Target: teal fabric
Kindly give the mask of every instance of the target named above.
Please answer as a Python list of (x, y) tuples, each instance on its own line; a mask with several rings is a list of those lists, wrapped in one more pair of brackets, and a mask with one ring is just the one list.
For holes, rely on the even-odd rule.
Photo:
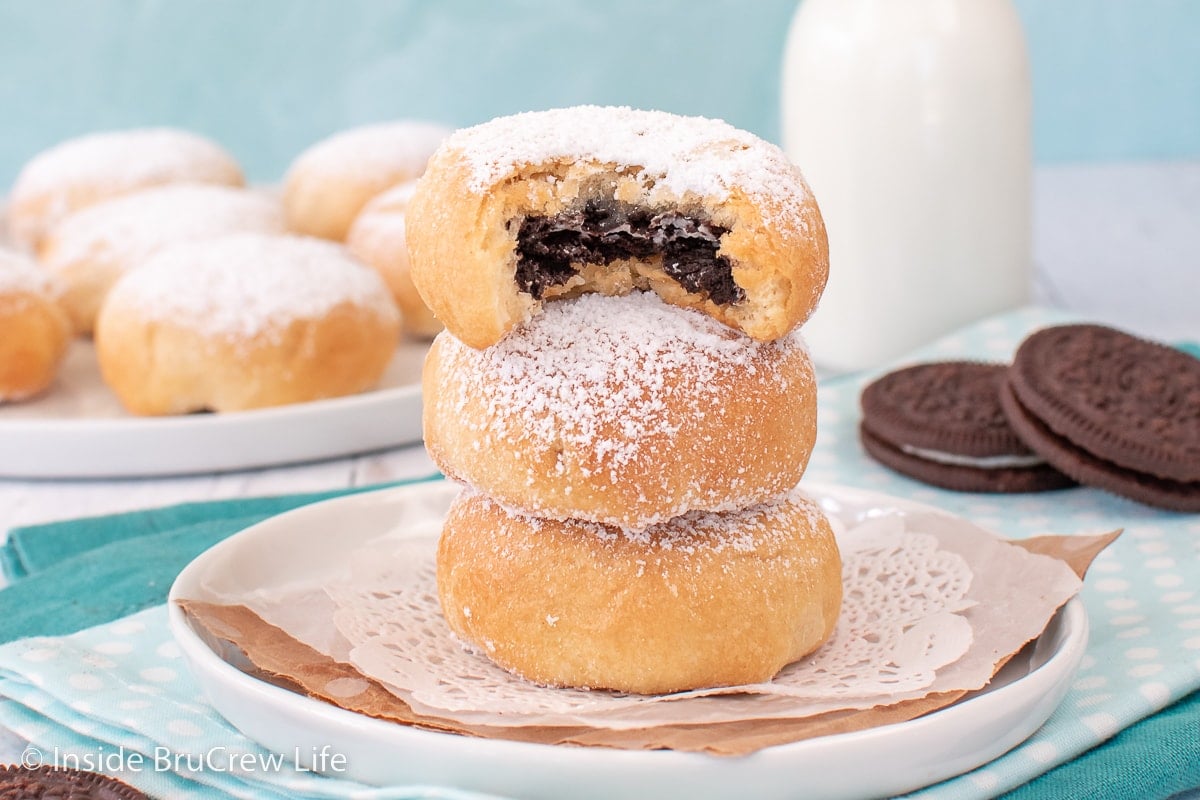
[(1124, 730), (1108, 742), (1004, 795), (1004, 800), (1040, 800), (1045, 797), (1063, 800), (1159, 800), (1183, 793), (1200, 787), (1200, 692), (1194, 692), (1165, 710)]
[(477, 800), (480, 795), (450, 789), (416, 786), (374, 788), (344, 779), (314, 774), (270, 753), (229, 726), (207, 703), (190, 675), (169, 632), (164, 604), (66, 637), (35, 637), (0, 646), (0, 723), (30, 742), (22, 754), (22, 762), (71, 765), (73, 760), (109, 754), (101, 769), (163, 800), (205, 800), (216, 797), (279, 800), (298, 798), (353, 798), (365, 800)]
[[(0, 553), (0, 564), (12, 585), (0, 591), (0, 643), (24, 637), (68, 634), (163, 603), (175, 575), (201, 552), (226, 537), (275, 514), (335, 496), (381, 488), (377, 486), (327, 492), (177, 505), (163, 508), (13, 529)], [(440, 478), (437, 474), (421, 480)]]

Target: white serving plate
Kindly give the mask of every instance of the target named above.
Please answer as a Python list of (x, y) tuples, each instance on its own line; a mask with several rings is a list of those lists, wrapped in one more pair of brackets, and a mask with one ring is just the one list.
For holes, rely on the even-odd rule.
[(108, 478), (199, 473), (244, 469), (324, 459), (389, 448), (421, 440), (421, 370), (427, 344), (401, 343), (378, 388), (359, 395), (244, 412), (163, 417), (137, 417), (126, 413), (101, 378), (91, 342), (76, 341), (50, 392), (24, 403), (0, 404), (0, 478)]
[[(1033, 647), (1011, 661), (987, 688), (947, 708), (907, 722), (768, 748), (742, 758), (714, 757), (693, 753), (554, 746), (483, 739), (423, 730), (362, 716), (254, 679), (224, 660), (199, 638), (174, 600), (206, 598), (206, 583), (265, 586), (327, 574), (338, 567), (338, 555), (393, 529), (413, 507), (443, 513), (458, 488), (440, 481), (341, 498), (294, 510), (249, 528), (203, 553), (180, 574), (170, 592), (169, 615), (172, 632), (211, 704), (237, 728), (272, 751), (311, 753), (326, 745), (346, 756), (349, 778), (375, 785), (434, 784), (521, 798), (606, 798), (685, 797), (694, 800), (740, 796), (757, 798), (872, 798), (904, 793), (968, 771), (999, 756), (1031, 735), (1062, 701), (1087, 643), (1087, 615), (1078, 597), (1066, 603)], [(834, 515), (850, 521), (869, 516), (931, 509), (907, 501), (853, 489), (804, 485)]]

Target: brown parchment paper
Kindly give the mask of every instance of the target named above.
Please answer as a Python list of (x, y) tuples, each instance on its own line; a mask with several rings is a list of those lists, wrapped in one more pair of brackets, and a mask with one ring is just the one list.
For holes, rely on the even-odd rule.
[[(180, 603), (198, 634), (219, 654), (234, 663), (242, 663), (248, 673), (279, 686), (371, 717), (443, 732), (536, 743), (638, 749), (668, 749), (724, 755), (743, 755), (771, 746), (820, 736), (848, 732), (909, 720), (951, 704), (968, 693), (964, 691), (934, 693), (914, 700), (860, 710), (828, 712), (809, 717), (760, 719), (692, 725), (678, 724), (620, 730), (588, 727), (466, 725), (455, 721), (419, 714), (395, 695), (348, 664), (336, 660), (304, 644), (243, 605), (184, 600)], [(1095, 557), (1119, 536), (1120, 531), (1094, 536), (1046, 536), (1011, 542), (1027, 550), (1061, 560), (1082, 579)], [(1001, 654), (992, 675), (1019, 653)]]

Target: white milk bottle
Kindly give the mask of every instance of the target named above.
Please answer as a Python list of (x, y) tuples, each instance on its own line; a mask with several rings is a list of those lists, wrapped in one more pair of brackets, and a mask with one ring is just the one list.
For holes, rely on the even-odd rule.
[(804, 173), (824, 214), (830, 241), (830, 280), (817, 313), (802, 329), (818, 366), (835, 372), (873, 367), (962, 324), (1027, 301), (1031, 282), (1031, 103), (1028, 64), (1020, 22), (1010, 0), (802, 0), (788, 35), (782, 79), (783, 147)]

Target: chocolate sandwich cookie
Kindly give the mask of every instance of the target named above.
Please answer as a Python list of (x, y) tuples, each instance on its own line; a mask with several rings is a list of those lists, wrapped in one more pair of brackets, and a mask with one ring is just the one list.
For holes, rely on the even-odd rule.
[(1001, 401), (1013, 428), (1030, 447), (1063, 472), (1082, 482), (1147, 504), (1178, 511), (1200, 512), (1200, 361), (1184, 352), (1099, 325), (1067, 325), (1043, 329), (1026, 338), (1017, 351)]
[(1047, 464), (1045, 460), (1026, 446), (1010, 427), (1000, 405), (999, 393), (1007, 370), (1006, 365), (958, 361), (923, 364), (891, 372), (867, 386), (860, 395), (863, 414), (860, 430), (861, 442), (869, 455), (891, 469), (921, 481), (955, 491), (1007, 493), (1054, 490), (1073, 485), (1073, 481)]
[(73, 769), (63, 769), (41, 766), (32, 768), (17, 766), (0, 766), (0, 800), (39, 800), (43, 798), (69, 798), (73, 800), (149, 800), (146, 794), (116, 779), (102, 774)]

